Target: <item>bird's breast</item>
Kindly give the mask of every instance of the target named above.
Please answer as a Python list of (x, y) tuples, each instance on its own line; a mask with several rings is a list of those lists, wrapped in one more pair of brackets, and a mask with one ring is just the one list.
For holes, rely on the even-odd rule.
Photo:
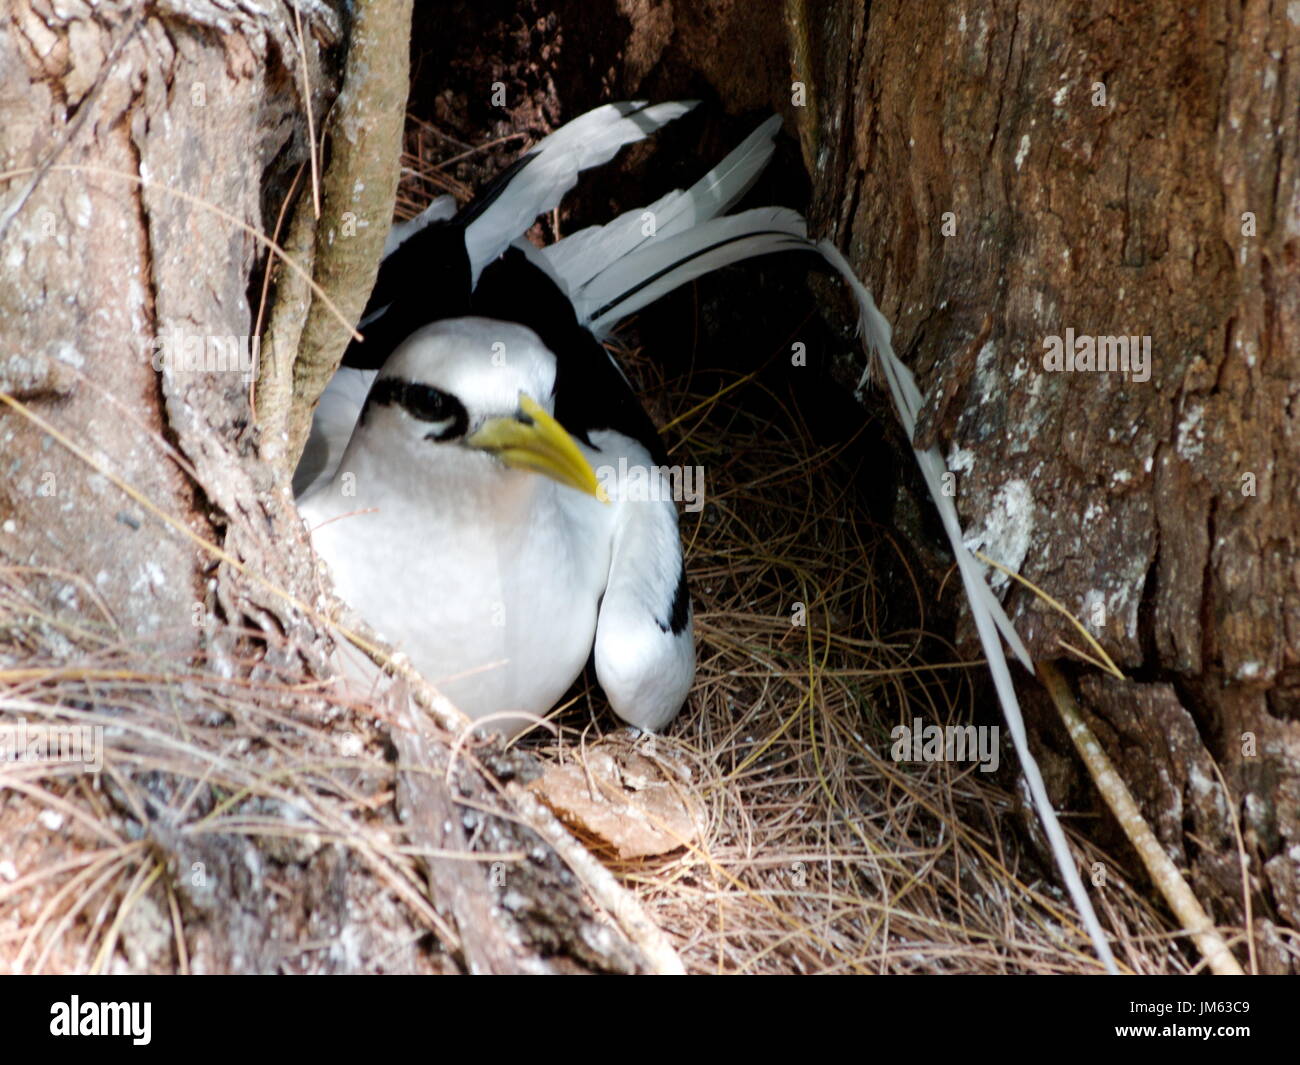
[(302, 505), (317, 550), (330, 566), (337, 593), (398, 649), (405, 651), (418, 671), (472, 718), (511, 712), (540, 716), (551, 708), (581, 671), (593, 645), (598, 605), (609, 570), (609, 537), (594, 499), (589, 507), (558, 495), (573, 491), (528, 475), (539, 490), (524, 498), (507, 491), (489, 496), (415, 500), (397, 497), (382, 499), (313, 497)]

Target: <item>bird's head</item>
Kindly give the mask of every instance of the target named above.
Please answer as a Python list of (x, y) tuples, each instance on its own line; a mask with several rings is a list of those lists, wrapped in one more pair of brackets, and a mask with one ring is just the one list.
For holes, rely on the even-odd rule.
[(574, 439), (552, 416), (557, 361), (532, 330), (513, 323), (469, 317), (436, 322), (415, 332), (394, 351), (377, 374), (360, 417), (365, 434), (400, 440), (416, 458), (436, 447), (439, 459), (477, 466), (482, 463), (532, 471), (601, 499), (605, 497), (593, 469)]

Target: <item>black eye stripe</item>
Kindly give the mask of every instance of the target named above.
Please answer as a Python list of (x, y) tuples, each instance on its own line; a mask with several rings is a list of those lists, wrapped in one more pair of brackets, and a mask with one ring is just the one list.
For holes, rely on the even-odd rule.
[(442, 431), (428, 434), (427, 439), (446, 440), (463, 435), (468, 427), (468, 417), (464, 407), (456, 397), (432, 386), (395, 377), (376, 378), (367, 397), (360, 419), (363, 423), (373, 406), (399, 405), (415, 419), (426, 422), (449, 422), (448, 427)]
[(399, 378), (382, 378), (376, 380), (367, 398), (366, 405), (400, 405), (415, 418), (425, 421), (442, 420), (452, 414), (451, 401), (452, 397), (433, 387)]
[(441, 421), (452, 415), (450, 397), (441, 391), (425, 385), (412, 383), (406, 386), (401, 402), (403, 406), (412, 416), (424, 421)]

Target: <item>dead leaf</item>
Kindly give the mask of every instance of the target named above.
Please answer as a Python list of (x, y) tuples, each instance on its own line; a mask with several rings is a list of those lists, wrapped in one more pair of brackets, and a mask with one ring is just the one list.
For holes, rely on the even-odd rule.
[(681, 783), (655, 761), (619, 744), (604, 744), (588, 750), (583, 761), (551, 766), (530, 786), (553, 811), (571, 827), (597, 838), (625, 859), (660, 855), (680, 848), (699, 836), (695, 811)]

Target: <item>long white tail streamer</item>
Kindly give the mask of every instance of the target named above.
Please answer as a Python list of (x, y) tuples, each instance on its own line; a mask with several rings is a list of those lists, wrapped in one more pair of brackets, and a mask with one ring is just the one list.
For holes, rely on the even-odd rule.
[[(781, 128), (781, 117), (773, 115), (688, 190), (674, 190), (648, 206), (631, 209), (610, 222), (574, 232), (541, 251), (555, 277), (569, 293), (577, 292), (608, 268), (647, 245), (689, 232), (693, 227), (725, 214), (755, 183), (774, 152), (774, 138)], [(653, 220), (653, 230), (647, 230), (647, 222)]]
[[(1002, 633), (1021, 662), (1032, 671), (1032, 661), (1001, 606), (985, 582), (979, 563), (965, 546), (955, 505), (941, 490), (941, 478), (945, 468), (937, 447), (914, 451), (950, 541), (1003, 712), (1032, 797), (1067, 888), (1100, 957), (1110, 974), (1119, 973), (1114, 956), (1071, 856), (1068, 844), (1045, 790), (1040, 771), (1028, 747), (1022, 715), (998, 632)], [(890, 326), (840, 251), (830, 241), (821, 241), (817, 247), (850, 287), (860, 308), (859, 327), (870, 353), (875, 355), (886, 377), (898, 416), (911, 440), (922, 396), (910, 370), (893, 354)]]

